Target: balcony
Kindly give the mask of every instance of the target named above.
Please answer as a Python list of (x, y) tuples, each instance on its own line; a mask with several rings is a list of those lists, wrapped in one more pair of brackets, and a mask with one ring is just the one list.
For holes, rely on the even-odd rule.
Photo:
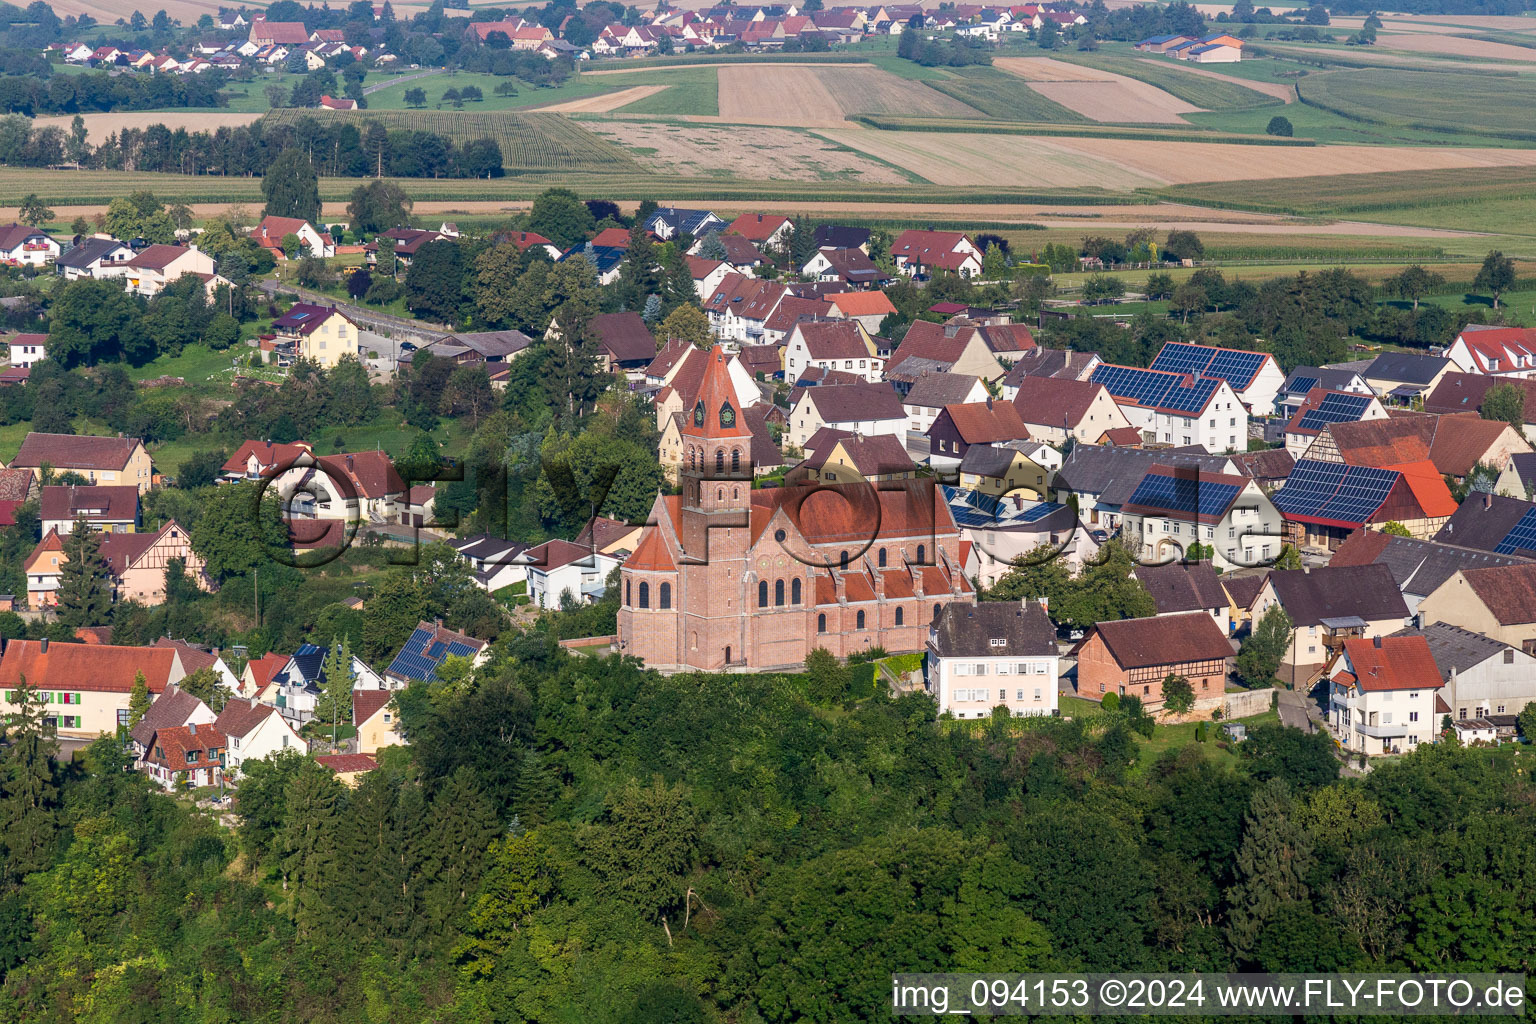
[(1361, 734), (1380, 739), (1387, 739), (1405, 737), (1414, 732), (1417, 723), (1410, 723), (1383, 725), (1358, 723), (1353, 727)]

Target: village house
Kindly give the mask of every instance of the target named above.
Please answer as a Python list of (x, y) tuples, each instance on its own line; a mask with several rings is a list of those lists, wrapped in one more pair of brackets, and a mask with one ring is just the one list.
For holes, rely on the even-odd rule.
[(605, 593), (608, 573), (620, 563), (619, 559), (567, 541), (556, 539), (526, 550), (518, 559), (527, 566), (527, 591), (530, 599), (537, 607), (552, 611), (597, 600)]
[(1418, 616), (1420, 602), (1459, 570), (1520, 564), (1530, 559), (1480, 550), (1473, 547), (1405, 537), (1369, 529), (1355, 532), (1331, 554), (1329, 567), (1345, 567), (1379, 563), (1389, 567), (1411, 615)]
[(973, 376), (939, 371), (919, 377), (902, 398), (902, 404), (909, 418), (908, 428), (910, 432), (926, 434), (939, 414), (946, 406), (985, 402), (990, 394), (980, 379)]
[[(256, 696), (261, 702), (275, 707), (288, 722), (297, 727), (314, 719), (318, 700), (327, 682), (325, 663), (333, 645), (321, 646), (305, 642), (287, 659), (282, 667), (271, 675), (268, 682)], [(352, 689), (388, 689), (384, 678), (364, 663), (360, 657), (353, 655), (351, 663)]]
[[(145, 771), (155, 732), (161, 729), (190, 725), (214, 725), (216, 715), (202, 700), (172, 683), (156, 696), (137, 724), (131, 727), (128, 733), (130, 748), (135, 758), (135, 770)], [(169, 779), (157, 776), (156, 781), (169, 786)]]
[(683, 235), (696, 239), (712, 232), (719, 232), (725, 228), (726, 222), (711, 212), (706, 210), (664, 207), (656, 209), (645, 222), (643, 227), (661, 241), (670, 241)]
[(935, 270), (953, 273), (966, 279), (980, 275), (982, 252), (964, 233), (947, 231), (906, 230), (891, 244), (890, 255), (899, 272), (909, 277), (924, 279), (931, 277)]
[[(1355, 531), (1397, 523), (1415, 537), (1428, 538), (1434, 535), (1458, 507), (1436, 467), (1427, 460), (1380, 468), (1305, 458), (1298, 460), (1283, 486), (1271, 495), (1275, 505), (1285, 519), (1285, 540), (1298, 548), (1334, 550)], [(1322, 437), (1308, 451), (1317, 449)]]
[(476, 585), (490, 593), (526, 580), (526, 566), (518, 559), (530, 547), (526, 543), (510, 541), (485, 534), (479, 534), (464, 538), (452, 539), (448, 541), (469, 565)]
[(1415, 413), (1399, 413), (1383, 420), (1327, 423), (1315, 441), (1308, 447), (1303, 458), (1383, 468), (1427, 460), (1439, 474), (1463, 481), (1480, 465), (1500, 469), (1512, 454), (1532, 452), (1530, 443), (1509, 424), (1469, 415), (1434, 416)]
[(895, 313), (896, 309), (884, 292), (877, 290), (843, 292), (825, 296), (830, 306), (832, 316), (858, 321), (870, 335), (877, 335), (886, 317)]
[(1536, 656), (1536, 563), (1523, 562), (1518, 564), (1458, 570), (1419, 603), (1418, 618), (1425, 623), (1445, 622), (1468, 630)]
[[(643, 379), (645, 367), (657, 356), (657, 342), (638, 312), (599, 313), (590, 320), (589, 328), (597, 337), (600, 365), (603, 372), (627, 377), (635, 381)], [(550, 331), (558, 337), (558, 330), (552, 320)]]
[(42, 487), (39, 511), (43, 535), (56, 531), (62, 535), (72, 533), (77, 520), (83, 518), (91, 529), (105, 533), (134, 532), (139, 524), (139, 490), (131, 485), (48, 485)]
[(259, 19), (251, 23), (248, 36), (249, 41), (260, 46), (280, 45), (291, 46), (301, 45), (309, 41), (309, 31), (303, 22), (278, 22)]
[(1340, 659), (1329, 685), (1328, 724), (1343, 750), (1368, 757), (1411, 752), (1418, 744), (1434, 742), (1439, 729), (1439, 717), (1435, 710), (1436, 698), (1443, 682), (1426, 638), (1420, 635), (1344, 639)]
[(223, 780), (223, 768), (226, 739), (216, 726), (192, 723), (184, 726), (167, 726), (154, 730), (149, 739), (149, 745), (143, 760), (147, 776), (168, 790), (183, 787), (192, 789), (219, 785)]
[(1012, 568), (1014, 560), (1022, 556), (1029, 557), (1045, 546), (1072, 572), (1095, 555), (1099, 546), (1069, 506), (1047, 501), (1027, 501), (1020, 492), (1001, 496), (944, 486), (942, 490), (951, 515), (961, 532), (961, 559), (967, 578), (979, 581), (984, 586), (992, 585)]
[(1267, 416), (1273, 413), (1277, 396), (1287, 377), (1268, 353), (1183, 343), (1169, 343), (1164, 345), (1149, 367), (1154, 370), (1187, 374), (1224, 380), (1247, 410), (1255, 416)]
[(446, 657), (468, 658), (475, 667), (484, 662), (488, 654), (488, 645), (483, 641), (443, 627), (440, 620), (430, 623), (422, 619), (385, 671), (384, 676), (389, 688), (401, 688), (414, 681), (432, 682), (437, 679), (436, 671)]
[(1536, 377), (1512, 376), (1470, 372), (1449, 372), (1442, 376), (1439, 382), (1423, 401), (1423, 412), (1437, 415), (1480, 414), (1487, 394), (1493, 388), (1504, 386), (1513, 387), (1524, 396), (1523, 422), (1519, 433), (1528, 441), (1536, 441)]
[(1101, 363), (1092, 373), (1090, 380), (1107, 388), (1130, 424), (1140, 430), (1145, 441), (1183, 447), (1199, 446), (1210, 452), (1246, 451), (1249, 413), (1225, 379)]
[(1002, 385), (1003, 398), (1013, 401), (1023, 381), (1029, 377), (1037, 377), (1085, 381), (1102, 362), (1097, 353), (1082, 352), (1036, 347), (1018, 353), (1010, 357), (1012, 361)]
[(377, 267), (379, 238), (386, 238), (391, 241), (396, 260), (400, 268), (408, 268), (416, 255), (422, 247), (436, 241), (447, 240), (449, 236), (439, 230), (396, 227), (383, 232), (372, 242), (365, 244), (365, 261), (370, 268)]
[(1176, 615), (1199, 611), (1208, 614), (1224, 633), (1230, 636), (1235, 629), (1230, 598), (1222, 585), (1221, 577), (1209, 561), (1189, 562), (1176, 561), (1160, 565), (1138, 564), (1131, 573), (1153, 599), (1157, 616)]
[(1499, 494), (1473, 493), (1466, 498), (1434, 537), (1437, 542), (1489, 553), (1517, 556), (1528, 559), (1536, 558), (1536, 503)]
[(1175, 466), (1155, 465), (1142, 477), (1121, 510), (1122, 537), (1127, 547), (1142, 559), (1158, 563), (1184, 559), (1196, 543), (1209, 550), (1208, 557), (1215, 567), (1224, 571), (1269, 564), (1280, 552), (1283, 530), (1281, 517), (1264, 491), (1251, 479), (1241, 475), (1212, 473)]
[[(336, 254), (336, 247), (331, 235), (318, 229), (307, 221), (302, 219), (273, 216), (266, 216), (251, 233), (251, 237), (262, 247), (271, 251), (280, 258), (287, 258), (289, 254), (283, 248), (283, 240), (290, 235), (295, 236), (300, 242), (297, 255), (328, 259)], [(335, 109), (352, 109), (336, 107)]]
[(223, 465), (217, 483), (227, 483), (264, 480), (292, 467), (301, 456), (312, 455), (312, 446), (306, 442), (278, 443), (270, 441), (246, 440)]
[(1455, 369), (1467, 373), (1508, 378), (1530, 378), (1536, 374), (1536, 329), (1515, 327), (1509, 328), (1490, 328), (1479, 325), (1467, 325), (1443, 353), (1454, 365)]
[(1032, 438), (1056, 445), (1064, 444), (1069, 437), (1078, 443), (1097, 444), (1108, 432), (1129, 427), (1129, 422), (1107, 389), (1095, 383), (1064, 378), (1024, 376), (1018, 383), (1011, 401)]
[(1161, 710), (1165, 702), (1163, 684), (1170, 677), (1186, 678), (1193, 690), (1197, 708), (1218, 706), (1222, 701), (1234, 651), (1232, 643), (1204, 610), (1175, 615), (1101, 622), (1090, 627), (1076, 649), (1078, 673), (1077, 696), (1101, 702), (1106, 694), (1137, 697), (1147, 711)]
[(1387, 565), (1371, 564), (1360, 566), (1271, 571), (1252, 608), (1253, 622), (1258, 623), (1270, 606), (1278, 604), (1292, 622), (1292, 637), (1282, 656), (1279, 677), (1295, 687), (1311, 681), (1337, 654), (1344, 640), (1357, 638), (1372, 639), (1393, 633), (1405, 626), (1409, 611)]
[(816, 281), (842, 283), (853, 289), (859, 290), (883, 287), (893, 279), (880, 269), (862, 249), (821, 248), (801, 269), (801, 275)]
[(1059, 655), (1055, 629), (1043, 603), (1026, 601), (1016, 602), (951, 603), (940, 610), (931, 624), (927, 646), (927, 688), (937, 701), (939, 715), (952, 714), (957, 718), (988, 718), (995, 708), (1004, 708), (1011, 717), (1058, 715)]
[(1320, 435), (1325, 427), (1337, 423), (1388, 419), (1388, 412), (1374, 395), (1331, 391), (1318, 387), (1309, 392), (1285, 425), (1285, 449), (1295, 458), (1300, 458)]
[(689, 256), (684, 258), (693, 280), (695, 293), (701, 302), (713, 294), (728, 275), (734, 272), (734, 267), (722, 260), (705, 259), (700, 257)]
[(154, 484), (151, 460), (141, 440), (134, 438), (28, 432), (10, 468), (29, 468), (41, 483), (45, 465), (55, 473), (74, 472), (84, 476), (92, 485), (134, 485), (142, 495)]
[(0, 657), (0, 713), (13, 714), (17, 711), (15, 692), (23, 676), (30, 687), (42, 694), (46, 707), (45, 716), (51, 719), (60, 736), (87, 739), (103, 734), (111, 735), (129, 725), (129, 698), (137, 673), (143, 673), (150, 695), (160, 694), (187, 674), (173, 649), (51, 642), (47, 639), (35, 640), (8, 640)]
[(152, 244), (141, 250), (127, 262), (104, 264), (97, 269), (96, 276), (109, 279), (122, 278), (126, 290), (141, 296), (152, 297), (163, 291), (166, 286), (188, 274), (200, 277), (206, 283), (213, 280), (217, 270), (216, 260), (193, 245)]
[(850, 436), (839, 439), (808, 457), (793, 470), (789, 479), (796, 483), (819, 480), (824, 483), (850, 483), (908, 479), (916, 477), (916, 465), (900, 440), (889, 434), (866, 437)]
[(350, 789), (355, 789), (362, 783), (362, 777), (378, 767), (377, 760), (371, 755), (360, 753), (324, 755), (314, 757), (316, 762), (333, 773), (341, 784)]
[(1154, 451), (1123, 447), (1076, 444), (1066, 458), (1050, 483), (1058, 502), (1075, 502), (1087, 526), (1112, 532), (1120, 528), (1123, 507), (1149, 471), (1159, 465), (1198, 473), (1236, 474), (1235, 466), (1229, 457), (1166, 450)]
[(1028, 443), (1007, 442), (996, 444), (975, 444), (970, 446), (958, 466), (959, 482), (961, 489), (993, 495), (1011, 494), (1033, 501), (1043, 500), (1048, 496), (1050, 471), (1021, 450)]
[(1427, 641), (1443, 684), (1436, 703), (1436, 726), (1445, 715), (1457, 723), (1484, 720), (1494, 724), (1496, 736), (1512, 738), (1517, 733), (1516, 717), (1529, 704), (1536, 701), (1536, 656), (1483, 635), (1448, 623), (1436, 622), (1417, 629), (1406, 629), (1391, 635), (1397, 637), (1420, 635)]
[(786, 243), (793, 230), (793, 226), (790, 220), (782, 215), (742, 214), (721, 231), (722, 237), (733, 234), (741, 236), (760, 248), (766, 246), (776, 246)]
[(1361, 374), (1355, 370), (1339, 368), (1324, 368), (1312, 366), (1299, 366), (1292, 370), (1279, 390), (1276, 400), (1279, 414), (1288, 419), (1305, 400), (1307, 395), (1316, 387), (1332, 392), (1345, 392), (1368, 395), (1374, 393)]
[(122, 242), (110, 237), (87, 237), (60, 255), (55, 264), (57, 270), (68, 282), (85, 277), (107, 276), (101, 273), (102, 268), (128, 263), (135, 255), (131, 248)]
[[(211, 583), (206, 576), (202, 559), (191, 548), (189, 535), (173, 518), (155, 531), (108, 533), (101, 538), (100, 553), (108, 567), (114, 601), (131, 600), (151, 608), (165, 601), (165, 571), (171, 558), (181, 558), (187, 576), (201, 589), (210, 590)], [(50, 530), (23, 563), (28, 587), (28, 598), (34, 608), (55, 607), (64, 564), (68, 561), (62, 537), (56, 530)]]
[(1456, 365), (1447, 357), (1407, 352), (1383, 352), (1358, 371), (1375, 394), (1387, 402), (1405, 406), (1433, 391), (1445, 374), (1456, 370)]
[(790, 330), (784, 354), (785, 380), (798, 381), (802, 373), (811, 368), (839, 369), (856, 374), (872, 384), (881, 380), (884, 361), (876, 356), (876, 345), (860, 322), (849, 320), (799, 322)]
[(907, 419), (905, 410), (895, 392), (888, 385), (863, 383), (812, 387), (805, 389), (792, 408), (785, 437), (787, 444), (802, 448), (812, 436), (825, 426), (864, 436), (887, 434), (900, 438), (905, 432)]
[(704, 309), (709, 318), (713, 334), (722, 341), (742, 343), (750, 343), (763, 336), (765, 323), (789, 291), (784, 285), (733, 273), (727, 275), (704, 303)]
[(46, 358), (47, 334), (19, 333), (9, 339), (10, 367), (28, 369)]
[(277, 341), (276, 352), (312, 361), (326, 368), (334, 368), (344, 357), (358, 358), (360, 330), (352, 319), (335, 307), (296, 302), (285, 314), (273, 321), (272, 329)]
[(16, 223), (0, 226), (0, 263), (12, 266), (26, 266), (39, 267), (56, 261), (61, 252), (60, 243), (41, 229)]
[[(830, 303), (817, 297), (797, 295), (792, 292), (783, 297), (774, 311), (764, 322), (761, 336), (753, 340), (753, 344), (740, 347), (761, 349), (766, 346), (773, 346), (782, 352), (790, 334), (798, 323), (834, 320)], [(785, 377), (790, 384), (798, 383), (798, 377)], [(804, 376), (808, 370), (801, 370), (800, 376)]]
[(952, 467), (962, 460), (971, 446), (1030, 439), (1029, 434), (1013, 404), (987, 397), (983, 402), (949, 405), (939, 412), (927, 432), (931, 452), (930, 463), (939, 460)]
[(394, 701), (395, 694), (391, 691), (365, 690), (355, 690), (353, 694), (352, 723), (356, 730), (358, 753), (373, 755), (386, 746), (405, 745), (406, 741), (401, 730), (398, 708)]

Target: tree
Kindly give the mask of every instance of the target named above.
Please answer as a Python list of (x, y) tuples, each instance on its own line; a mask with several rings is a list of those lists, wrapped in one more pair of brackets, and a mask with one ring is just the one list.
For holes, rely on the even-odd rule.
[(1162, 691), (1166, 710), (1173, 714), (1183, 714), (1192, 710), (1195, 702), (1195, 695), (1192, 685), (1186, 677), (1170, 673), (1162, 682)]
[(456, 242), (446, 239), (439, 239), (422, 245), (406, 271), (405, 286), (408, 307), (419, 316), (447, 323), (458, 321), (460, 305), (464, 298), (464, 273), (462, 251)]
[(426, 613), (426, 601), (421, 587), (410, 573), (392, 572), (385, 577), (368, 600), (363, 635), (363, 658), (371, 663), (382, 663), (396, 654)]
[(1407, 538), (1411, 538), (1412, 535), (1408, 528), (1400, 522), (1393, 520), (1383, 525), (1381, 532), (1387, 535)]
[(305, 247), (302, 239), (296, 234), (291, 232), (283, 235), (280, 241), (279, 248), (288, 259), (295, 259)]
[(1298, 551), (1293, 545), (1283, 544), (1275, 561), (1273, 569), (1294, 570), (1303, 568), (1303, 564)]
[(313, 223), (319, 223), (321, 210), (317, 173), (310, 159), (300, 148), (289, 148), (280, 153), (263, 174), (261, 186), (265, 202), (264, 215), (301, 219)]
[(663, 319), (657, 332), (659, 338), (666, 340), (678, 340), (685, 341), (699, 348), (707, 349), (713, 346), (714, 337), (707, 317), (699, 307), (690, 303), (681, 304)]
[(1517, 715), (1517, 725), (1520, 735), (1529, 742), (1536, 743), (1536, 702), (1528, 702)]
[(82, 278), (54, 289), (49, 330), (48, 354), (51, 360), (66, 368), (130, 358), (137, 363), (147, 362), (153, 355), (153, 344), (143, 332), (135, 329), (142, 312), (140, 304), (115, 281)]
[(409, 224), (413, 201), (407, 192), (394, 181), (374, 180), (353, 190), (347, 208), (354, 232), (372, 234)]
[(535, 197), (529, 217), (527, 230), (542, 234), (563, 250), (589, 237), (594, 230), (595, 220), (590, 210), (572, 190), (552, 187)]
[(110, 621), (112, 598), (109, 567), (100, 552), (101, 537), (82, 515), (74, 523), (72, 532), (63, 539), (63, 554), (66, 559), (61, 568), (58, 596), (60, 622), (71, 627), (104, 625)]
[(472, 427), (478, 429), (480, 418), (490, 412), (496, 406), (496, 394), (482, 365), (466, 364), (455, 369), (444, 388), (441, 411), (446, 415), (457, 416), (467, 414), (471, 417)]
[(1388, 279), (1386, 283), (1391, 292), (1401, 297), (1412, 301), (1414, 310), (1418, 310), (1421, 297), (1444, 284), (1444, 276), (1431, 272), (1416, 263)]
[(1267, 135), (1288, 138), (1293, 136), (1294, 130), (1292, 123), (1285, 116), (1277, 115), (1270, 119), (1265, 130)]
[(213, 669), (205, 667), (197, 670), (183, 678), (178, 684), (179, 688), (200, 700), (216, 713), (222, 712), (227, 702), (233, 695)]
[(32, 227), (36, 227), (54, 220), (55, 214), (35, 193), (30, 193), (22, 199), (19, 209), (18, 218), (20, 222)]
[(1234, 664), (1238, 675), (1248, 687), (1266, 686), (1273, 682), (1287, 648), (1291, 641), (1292, 623), (1287, 614), (1276, 602), (1268, 608), (1253, 627), (1251, 634), (1243, 643)]
[(1195, 232), (1188, 230), (1170, 230), (1163, 248), (1164, 255), (1173, 260), (1197, 260), (1204, 256), (1204, 244)]
[(427, 101), (427, 97), (424, 89), (417, 87), (413, 87), (406, 90), (404, 94), (404, 100), (407, 106), (420, 108), (425, 106)]
[(147, 685), (147, 681), (141, 669), (135, 673), (129, 697), (129, 728), (136, 726), (148, 710), (152, 702)]
[(519, 927), (525, 926), (533, 913), (545, 905), (557, 892), (554, 855), (535, 829), (522, 835), (512, 835), (492, 842), (486, 856), (487, 867), (480, 892), (471, 906), (465, 931), (466, 938), (455, 951), (469, 963), (471, 973), (484, 976), (493, 974), (500, 960), (515, 945)]
[(343, 638), (333, 640), (329, 647), (321, 669), (324, 679), (322, 691), (316, 702), (315, 720), (323, 725), (329, 723), (350, 724), (352, 709), (353, 673), (350, 640)]
[(1149, 273), (1145, 286), (1145, 293), (1148, 300), (1156, 300), (1170, 297), (1174, 290), (1172, 276), (1165, 272)]
[(240, 483), (216, 487), (204, 500), (201, 514), (190, 531), (192, 547), (204, 561), (205, 569), (214, 580), (224, 582), (272, 563), (269, 551), (287, 547), (288, 539), (276, 488), (262, 488), (258, 483)]
[(326, 911), (325, 891), (344, 867), (338, 858), (337, 841), (341, 787), (334, 774), (314, 761), (304, 761), (294, 774), (286, 794), (282, 823), (276, 834), (276, 851), (279, 856), (284, 891), (291, 891), (290, 912), (301, 936), (313, 934), (324, 922)]
[(1493, 308), (1498, 309), (1501, 295), (1512, 287), (1516, 280), (1514, 260), (1497, 250), (1488, 253), (1480, 269), (1473, 282), (1473, 288), (1491, 293)]
[(1083, 284), (1083, 302), (1090, 305), (1105, 302), (1115, 303), (1125, 294), (1124, 283), (1117, 277), (1107, 274), (1096, 274), (1089, 277)]
[(1040, 48), (1050, 50), (1058, 47), (1060, 40), (1060, 32), (1055, 22), (1046, 17), (1037, 31), (1036, 40), (1037, 44)]
[(1307, 832), (1294, 818), (1290, 788), (1283, 780), (1273, 779), (1254, 793), (1235, 863), (1237, 882), (1226, 894), (1230, 909), (1227, 937), (1238, 953), (1251, 956), (1258, 946), (1261, 932), (1283, 906), (1300, 903), (1308, 897), (1306, 878), (1313, 864), (1312, 842)]
[(46, 696), (31, 686), (23, 673), (9, 699), (13, 709), (7, 723), (8, 748), (3, 759), (3, 788), (0, 793), (0, 845), (5, 851), (5, 878), (14, 883), (48, 865), (50, 848), (57, 829), (57, 787), (54, 764), (58, 751), (54, 717), (48, 707)]
[(1526, 422), (1525, 405), (1525, 391), (1514, 383), (1501, 383), (1489, 388), (1485, 394), (1479, 410), (1480, 415), (1483, 420), (1509, 423), (1517, 433), (1522, 433)]
[(1172, 294), (1170, 307), (1182, 315), (1183, 320), (1186, 324), (1191, 313), (1199, 313), (1205, 310), (1209, 302), (1208, 297), (1204, 289), (1187, 281), (1176, 287)]
[(805, 672), (807, 696), (813, 702), (819, 704), (829, 704), (840, 699), (847, 689), (847, 670), (840, 665), (832, 654), (824, 648), (816, 647), (810, 651), (805, 660)]

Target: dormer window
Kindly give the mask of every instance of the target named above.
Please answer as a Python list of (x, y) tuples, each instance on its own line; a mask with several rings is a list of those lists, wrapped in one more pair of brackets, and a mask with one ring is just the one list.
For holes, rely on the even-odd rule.
[(1006, 647), (1006, 638), (995, 638), (990, 638), (990, 646), (994, 648), (1001, 648)]

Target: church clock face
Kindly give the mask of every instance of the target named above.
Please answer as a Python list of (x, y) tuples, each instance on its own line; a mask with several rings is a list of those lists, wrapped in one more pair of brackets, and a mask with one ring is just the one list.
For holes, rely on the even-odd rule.
[(736, 414), (734, 408), (728, 403), (721, 406), (719, 417), (721, 427), (728, 428), (734, 427), (736, 420)]
[(695, 427), (703, 427), (706, 412), (704, 404), (701, 401), (696, 404), (693, 417)]

